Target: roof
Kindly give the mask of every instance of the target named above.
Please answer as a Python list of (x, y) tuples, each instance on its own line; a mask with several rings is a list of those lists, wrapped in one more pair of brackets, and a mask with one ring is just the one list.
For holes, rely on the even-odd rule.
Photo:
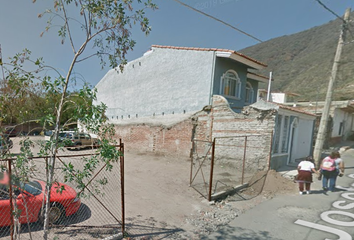
[(316, 118), (316, 114), (311, 113), (300, 109), (298, 108), (287, 106), (279, 103), (273, 102), (271, 102), (279, 106), (279, 108), (292, 111), (304, 114), (306, 114), (311, 116), (315, 116)]
[[(280, 93), (285, 94), (289, 96), (301, 96), (300, 94), (289, 92), (274, 91), (271, 91), (271, 93)], [(259, 92), (263, 92), (267, 93), (269, 92), (265, 89), (259, 89)]]
[(211, 51), (219, 53), (218, 57), (226, 57), (231, 58), (238, 61), (241, 59), (246, 60), (252, 64), (250, 64), (244, 63), (246, 64), (257, 69), (261, 69), (267, 67), (267, 65), (250, 57), (238, 52), (234, 50), (215, 48), (207, 48), (187, 47), (168, 46), (156, 45), (152, 45), (152, 48), (175, 49), (173, 50), (182, 50), (203, 51)]
[[(259, 81), (267, 83), (269, 82), (269, 78), (265, 76), (251, 72), (247, 72), (247, 78), (248, 78)], [(272, 78), (271, 81), (274, 81), (274, 78)]]

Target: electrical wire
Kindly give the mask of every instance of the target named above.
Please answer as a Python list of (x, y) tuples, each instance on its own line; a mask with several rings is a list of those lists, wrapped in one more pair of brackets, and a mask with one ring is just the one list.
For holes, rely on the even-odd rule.
[[(332, 10), (329, 8), (323, 3), (319, 0), (314, 0), (316, 1), (323, 7), (328, 11), (331, 13), (343, 22), (344, 28), (346, 28), (351, 36), (353, 39), (354, 37), (352, 32), (349, 28), (351, 24), (350, 21), (346, 21)], [(351, 43), (350, 41), (349, 43)]]
[(332, 10), (329, 8), (323, 3), (319, 0), (314, 0), (316, 1), (323, 7), (328, 11), (338, 18), (342, 20), (345, 24), (346, 22), (346, 21)]
[(232, 25), (225, 22), (204, 12), (201, 11), (193, 7), (178, 0), (172, 0), (190, 9), (215, 20), (239, 32), (240, 32), (245, 35), (259, 42), (263, 42), (263, 41), (255, 37), (250, 34), (246, 33), (245, 31), (241, 30), (240, 29), (233, 26)]

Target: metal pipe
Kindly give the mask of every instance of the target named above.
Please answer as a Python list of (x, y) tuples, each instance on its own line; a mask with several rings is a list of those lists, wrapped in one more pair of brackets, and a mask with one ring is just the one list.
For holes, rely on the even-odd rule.
[(121, 198), (122, 204), (121, 202), (122, 214), (122, 233), (124, 238), (125, 232), (125, 203), (124, 186), (124, 142), (123, 144), (121, 138), (120, 140), (120, 150), (122, 154), (121, 153), (120, 159), (120, 163), (121, 181)]
[(212, 186), (213, 178), (214, 162), (215, 146), (215, 137), (212, 143), (212, 149), (211, 164), (210, 177), (209, 186), (208, 201), (211, 201), (211, 196)]
[(12, 176), (11, 178), (12, 170), (11, 165), (11, 161), (9, 158), (8, 162), (8, 166), (9, 184), (9, 191), (10, 209), (10, 222), (11, 220), (10, 230), (11, 240), (13, 240), (14, 230), (14, 218), (13, 214), (14, 210), (13, 202), (12, 191)]

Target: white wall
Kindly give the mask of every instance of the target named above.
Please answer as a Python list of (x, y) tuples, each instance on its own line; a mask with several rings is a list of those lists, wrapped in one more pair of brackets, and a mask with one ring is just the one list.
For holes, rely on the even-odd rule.
[(284, 93), (271, 93), (271, 101), (278, 103), (285, 103), (286, 101), (286, 94)]
[(200, 51), (152, 48), (152, 51), (126, 65), (123, 74), (114, 70), (110, 70), (96, 86), (98, 90), (97, 101), (105, 103), (108, 107), (107, 115), (111, 121), (122, 117), (126, 120), (130, 114), (130, 118), (140, 117), (157, 115), (176, 113), (201, 111), (203, 107), (210, 104), (210, 93), (212, 79), (213, 51)]
[[(340, 109), (335, 109), (333, 115), (333, 123), (332, 136), (330, 137), (339, 137), (344, 136), (345, 138), (350, 136), (353, 132), (352, 130), (353, 118), (353, 114), (351, 113), (345, 112)], [(340, 124), (340, 123), (344, 122), (344, 129), (343, 129), (341, 134), (339, 134)]]

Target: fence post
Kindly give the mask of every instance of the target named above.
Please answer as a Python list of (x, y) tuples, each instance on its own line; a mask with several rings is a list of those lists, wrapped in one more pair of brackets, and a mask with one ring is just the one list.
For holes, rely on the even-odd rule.
[(9, 191), (10, 209), (10, 222), (11, 220), (10, 230), (11, 240), (13, 240), (14, 230), (14, 218), (13, 214), (14, 210), (12, 194), (12, 176), (11, 159), (8, 159), (8, 166), (9, 184)]
[(192, 147), (191, 154), (190, 158), (191, 156), (191, 160), (190, 175), (190, 181), (189, 186), (191, 186), (192, 181), (192, 177), (193, 165), (194, 159), (195, 143), (195, 139), (193, 139), (192, 142)]
[(208, 201), (211, 201), (211, 195), (212, 187), (213, 175), (214, 163), (215, 147), (215, 137), (212, 143), (212, 149), (211, 164), (210, 177), (209, 186)]
[(121, 200), (122, 204), (121, 208), (122, 212), (122, 230), (123, 238), (125, 235), (125, 204), (124, 187), (124, 142), (123, 144), (120, 138), (120, 153), (121, 151), (120, 160), (120, 166), (121, 184)]

